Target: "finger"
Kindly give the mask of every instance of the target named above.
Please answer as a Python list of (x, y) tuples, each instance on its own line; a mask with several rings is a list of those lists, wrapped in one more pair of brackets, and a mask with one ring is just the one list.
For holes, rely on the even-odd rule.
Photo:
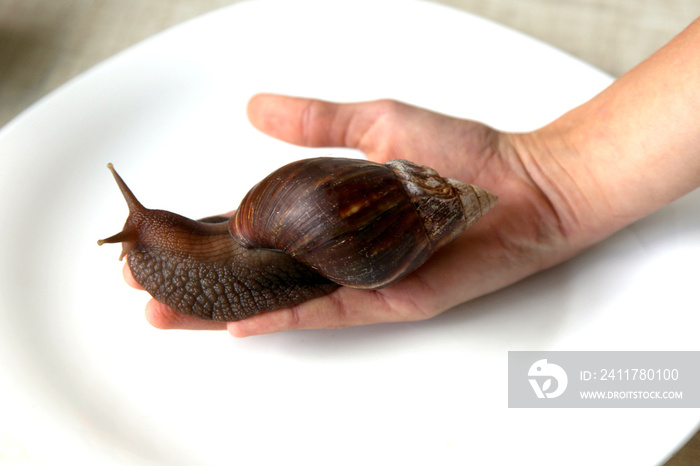
[(174, 311), (166, 305), (153, 299), (147, 303), (145, 312), (147, 321), (156, 328), (161, 329), (175, 329), (198, 330), (222, 330), (226, 329), (226, 323), (208, 320), (203, 320), (190, 315), (181, 314)]
[(236, 322), (228, 322), (228, 330), (234, 337), (243, 337), (273, 333), (296, 329), (320, 329), (339, 328), (387, 322), (421, 320), (431, 316), (419, 309), (409, 302), (392, 304), (383, 290), (373, 291), (345, 288), (341, 288), (329, 295), (306, 302), (302, 305), (261, 314)]
[[(329, 295), (307, 302), (302, 305), (261, 314), (236, 322), (228, 323), (228, 330), (233, 336), (240, 337), (273, 333), (296, 329), (331, 328), (338, 328), (369, 323), (367, 316), (363, 316), (358, 311), (359, 307), (349, 308), (344, 304), (348, 298), (348, 294), (360, 295), (354, 298), (360, 300), (363, 293), (358, 290), (341, 289)], [(374, 303), (372, 307), (364, 307), (365, 311), (382, 312), (376, 307), (383, 307)]]
[(252, 124), (262, 132), (287, 142), (308, 147), (346, 147), (367, 150), (363, 143), (375, 124), (387, 110), (387, 101), (345, 104), (340, 104), (319, 100), (267, 94), (260, 94), (253, 97), (248, 104), (248, 117)]

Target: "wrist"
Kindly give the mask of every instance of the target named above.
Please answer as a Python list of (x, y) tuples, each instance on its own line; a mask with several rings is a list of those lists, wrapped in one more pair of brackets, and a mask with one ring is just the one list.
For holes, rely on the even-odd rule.
[(624, 219), (618, 218), (611, 201), (587, 168), (585, 161), (590, 148), (582, 134), (580, 125), (576, 123), (573, 114), (571, 118), (561, 119), (533, 132), (504, 135), (527, 176), (535, 189), (542, 193), (543, 200), (550, 208), (563, 240), (573, 248), (583, 248), (603, 238), (618, 228), (617, 224), (624, 223)]

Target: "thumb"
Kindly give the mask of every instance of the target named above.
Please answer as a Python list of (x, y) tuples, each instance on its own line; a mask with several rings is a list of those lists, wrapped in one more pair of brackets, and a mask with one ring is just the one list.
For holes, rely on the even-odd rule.
[(361, 147), (363, 138), (378, 119), (381, 113), (375, 102), (365, 103), (340, 104), (319, 100), (268, 94), (258, 94), (249, 101), (247, 111), (249, 120), (256, 128), (264, 133), (289, 143), (310, 147), (346, 147), (364, 150), (368, 148)]

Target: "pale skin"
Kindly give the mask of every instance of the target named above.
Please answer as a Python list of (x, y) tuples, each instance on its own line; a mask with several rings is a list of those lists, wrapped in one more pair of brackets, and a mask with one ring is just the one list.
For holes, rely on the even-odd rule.
[[(695, 21), (669, 44), (586, 103), (536, 131), (519, 134), (500, 132), (478, 122), (458, 119), (390, 100), (344, 104), (276, 95), (256, 95), (247, 105), (250, 122), (262, 132), (287, 142), (310, 147), (351, 147), (363, 151), (371, 161), (383, 162), (400, 157), (435, 168), (443, 176), (463, 180), (499, 194), (499, 204), (457, 240), (436, 253), (424, 266), (389, 288), (373, 291), (341, 288), (328, 295), (294, 307), (265, 313), (237, 322), (217, 323), (179, 314), (153, 299), (146, 306), (146, 317), (155, 328), (226, 329), (237, 338), (296, 329), (336, 328), (385, 322), (426, 320), (456, 305), (504, 287), (572, 257), (589, 246), (700, 186), (700, 53), (700, 20)], [(125, 277), (130, 286), (138, 287), (125, 266)]]

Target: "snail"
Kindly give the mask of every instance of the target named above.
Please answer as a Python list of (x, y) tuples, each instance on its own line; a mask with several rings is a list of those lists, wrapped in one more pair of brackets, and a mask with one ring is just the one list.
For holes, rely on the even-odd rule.
[(434, 252), (455, 239), (496, 204), (497, 197), (485, 190), (459, 181), (440, 177), (435, 170), (403, 160), (394, 160), (383, 164), (357, 159), (322, 157), (296, 161), (276, 170), (253, 187), (244, 197), (237, 211), (230, 217), (213, 217), (196, 221), (166, 211), (147, 209), (139, 202), (112, 166), (108, 165), (128, 205), (129, 215), (122, 231), (97, 243), (122, 243), (121, 260), (125, 255), (135, 280), (155, 298), (181, 313), (218, 321), (235, 321), (268, 311), (292, 306), (331, 292), (340, 286), (376, 289), (391, 285), (423, 264)]

